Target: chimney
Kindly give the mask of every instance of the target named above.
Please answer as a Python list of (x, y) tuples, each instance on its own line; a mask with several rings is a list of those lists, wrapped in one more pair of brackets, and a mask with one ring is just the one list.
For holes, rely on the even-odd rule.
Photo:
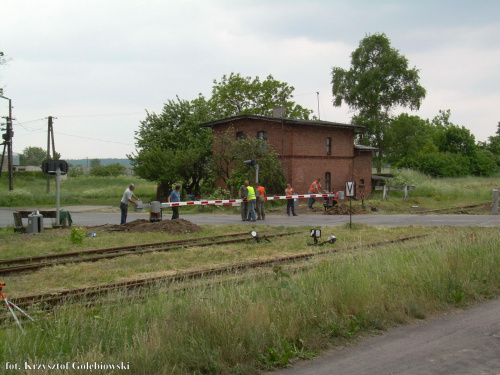
[(286, 113), (286, 107), (284, 106), (277, 106), (273, 108), (273, 117), (276, 118), (284, 118)]

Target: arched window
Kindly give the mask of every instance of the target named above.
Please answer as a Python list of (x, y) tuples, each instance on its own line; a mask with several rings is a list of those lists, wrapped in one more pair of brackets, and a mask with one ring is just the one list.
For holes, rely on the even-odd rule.
[(325, 175), (325, 188), (327, 192), (330, 192), (331, 190), (331, 174), (330, 172), (326, 172)]
[(327, 155), (331, 155), (331, 137), (328, 137), (326, 140), (327, 151)]

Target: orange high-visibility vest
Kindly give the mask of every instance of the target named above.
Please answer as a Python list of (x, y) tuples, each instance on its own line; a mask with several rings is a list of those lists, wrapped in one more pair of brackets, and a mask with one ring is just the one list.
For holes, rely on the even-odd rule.
[[(316, 193), (316, 194), (319, 193), (318, 186), (319, 188), (319, 185), (317, 181), (313, 181), (313, 182), (310, 187), (309, 192)], [(316, 184), (316, 188), (314, 188), (314, 184)]]

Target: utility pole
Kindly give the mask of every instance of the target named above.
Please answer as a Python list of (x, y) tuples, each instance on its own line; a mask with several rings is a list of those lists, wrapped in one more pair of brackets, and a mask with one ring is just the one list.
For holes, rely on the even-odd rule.
[[(53, 117), (49, 115), (48, 119), (48, 123), (47, 144), (47, 160), (51, 159), (51, 154), (50, 150), (51, 150), (50, 146), (51, 142), (50, 141), (52, 140), (52, 153), (54, 160), (55, 158), (55, 144), (54, 140), (53, 123)], [(49, 193), (50, 191), (50, 175), (47, 175), (47, 183), (46, 192)]]
[(320, 117), (320, 113), (319, 98), (319, 92), (317, 92), (317, 96), (318, 112), (318, 117), (319, 121), (321, 119)]
[(2, 159), (0, 167), (0, 175), (1, 177), (1, 172), (3, 168), (3, 163), (5, 155), (5, 149), (7, 148), (8, 165), (9, 185), (9, 190), (13, 191), (13, 174), (12, 157), (13, 159), (12, 150), (12, 138), (14, 134), (12, 127), (12, 108), (11, 99), (0, 95), (0, 97), (9, 101), (9, 114), (6, 118), (6, 133), (1, 136), (4, 140), (4, 148), (2, 156)]

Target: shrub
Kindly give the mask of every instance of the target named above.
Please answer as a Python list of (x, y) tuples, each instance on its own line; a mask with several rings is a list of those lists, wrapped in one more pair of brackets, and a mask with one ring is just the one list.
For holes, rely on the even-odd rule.
[(84, 228), (80, 227), (78, 227), (72, 229), (70, 237), (72, 243), (76, 244), (80, 244), (82, 243), (85, 236), (85, 232)]

